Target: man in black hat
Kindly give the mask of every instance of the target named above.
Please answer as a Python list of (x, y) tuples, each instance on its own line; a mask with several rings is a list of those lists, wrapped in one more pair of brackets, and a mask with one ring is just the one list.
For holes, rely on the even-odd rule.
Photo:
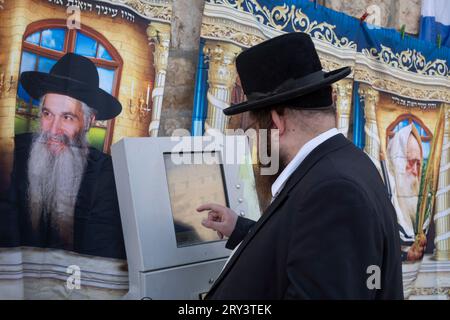
[(331, 84), (349, 75), (351, 71), (348, 67), (329, 72), (324, 72), (311, 38), (305, 33), (291, 33), (270, 40), (246, 50), (237, 57), (236, 65), (247, 101), (224, 110), (226, 116), (248, 111), (256, 129), (272, 129), (270, 134), (278, 137), (278, 142), (270, 146), (279, 148), (281, 172), (273, 177), (271, 187), (272, 201), (257, 223), (236, 215), (231, 209), (215, 204), (204, 204), (197, 211), (209, 211), (208, 218), (203, 221), (204, 226), (229, 237), (227, 247), (235, 250), (208, 294), (207, 299), (402, 299), (403, 295), (399, 238), (395, 212), (378, 171), (368, 157), (337, 131)]
[(39, 132), (16, 136), (13, 173), (11, 185), (6, 205), (8, 209), (1, 210), (0, 236), (0, 246), (5, 247), (26, 246), (63, 249), (83, 254), (113, 258), (126, 259), (124, 244), (111, 157), (89, 146), (86, 136), (93, 121), (112, 119), (120, 113), (122, 108), (118, 100), (99, 88), (99, 77), (95, 65), (88, 59), (82, 56), (70, 53), (62, 57), (54, 66), (49, 73), (35, 72), (23, 72), (20, 79), (22, 85), (32, 98), (41, 100)]

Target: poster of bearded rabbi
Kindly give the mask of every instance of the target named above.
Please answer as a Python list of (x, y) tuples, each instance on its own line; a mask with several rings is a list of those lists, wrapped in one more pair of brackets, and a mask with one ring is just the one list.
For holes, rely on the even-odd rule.
[(110, 151), (111, 145), (125, 137), (145, 137), (157, 135), (165, 81), (165, 69), (159, 62), (168, 60), (168, 45), (170, 41), (171, 7), (170, 2), (151, 1), (144, 7), (136, 8), (127, 4), (101, 1), (39, 0), (5, 1), (1, 13), (0, 43), (2, 50), (0, 57), (0, 154), (0, 299), (113, 299), (123, 297), (128, 291), (128, 274), (125, 248)]
[(433, 240), (432, 215), (439, 171), (440, 158), (442, 146), (444, 115), (439, 103), (414, 101), (381, 92), (379, 104), (377, 106), (377, 119), (380, 142), (380, 162), (384, 178), (388, 186), (388, 191), (397, 213), (398, 226), (402, 245), (402, 260), (406, 263), (413, 263), (421, 260), (426, 251), (433, 250)]

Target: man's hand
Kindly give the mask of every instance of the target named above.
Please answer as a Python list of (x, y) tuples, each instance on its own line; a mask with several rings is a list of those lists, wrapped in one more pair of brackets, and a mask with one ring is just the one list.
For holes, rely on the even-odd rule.
[(421, 259), (422, 258), (425, 251), (427, 241), (425, 236), (418, 241), (413, 244), (410, 248), (407, 253), (407, 261), (416, 261)]
[(225, 236), (229, 237), (235, 228), (238, 217), (236, 213), (230, 209), (224, 206), (216, 204), (208, 203), (210, 204), (204, 204), (197, 208), (198, 212), (209, 210), (208, 217), (202, 220), (202, 225), (207, 228), (217, 231), (218, 234), (221, 239)]

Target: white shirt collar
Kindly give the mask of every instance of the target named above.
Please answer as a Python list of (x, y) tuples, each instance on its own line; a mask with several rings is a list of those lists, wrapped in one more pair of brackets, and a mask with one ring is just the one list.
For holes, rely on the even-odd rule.
[(273, 200), (280, 193), (288, 179), (292, 174), (300, 165), (309, 154), (318, 146), (335, 135), (339, 134), (339, 132), (336, 128), (332, 128), (307, 142), (298, 152), (294, 158), (289, 163), (286, 167), (281, 173), (272, 185), (271, 189)]

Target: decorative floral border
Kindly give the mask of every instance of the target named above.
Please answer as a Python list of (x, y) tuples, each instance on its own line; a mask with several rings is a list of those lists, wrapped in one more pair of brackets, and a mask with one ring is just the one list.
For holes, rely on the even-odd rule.
[(298, 8), (294, 5), (289, 6), (286, 4), (276, 6), (270, 9), (265, 6), (260, 5), (257, 0), (206, 0), (206, 2), (227, 7), (251, 14), (255, 17), (258, 22), (279, 31), (283, 31), (289, 26), (296, 32), (302, 32), (310, 34), (313, 38), (324, 41), (336, 47), (356, 50), (357, 46), (355, 42), (345, 37), (340, 38), (336, 35), (335, 28), (337, 27), (326, 22), (319, 23), (316, 21), (311, 21), (307, 15), (303, 13), (301, 8)]
[[(256, 0), (206, 0), (207, 3), (223, 6), (253, 15), (258, 22), (276, 30), (283, 31), (289, 27), (294, 31), (309, 33), (315, 39), (321, 40), (338, 48), (345, 48), (357, 50), (357, 44), (345, 37), (340, 38), (336, 35), (335, 30), (336, 26), (325, 22), (319, 23), (310, 19), (302, 10), (294, 5), (290, 6), (286, 4), (275, 6), (271, 9), (266, 6), (262, 5)], [(373, 48), (367, 49), (363, 49), (362, 53), (371, 60), (376, 61), (400, 70), (413, 72), (421, 75), (450, 77), (450, 69), (446, 60), (441, 59), (437, 59), (433, 61), (427, 61), (425, 57), (421, 52), (411, 49), (396, 53), (389, 47), (381, 45), (381, 49)], [(240, 36), (238, 37), (246, 40), (244, 45), (251, 43), (246, 37)]]
[(427, 61), (424, 55), (414, 49), (413, 50), (409, 49), (395, 54), (392, 49), (381, 44), (381, 50), (377, 50), (376, 48), (364, 49), (361, 51), (368, 59), (377, 61), (392, 67), (406, 71), (408, 71), (423, 75), (433, 76), (437, 75), (445, 77), (450, 77), (450, 71), (446, 60), (438, 59), (431, 61)]
[[(427, 61), (425, 55), (416, 49), (410, 49), (397, 53), (385, 45), (378, 48), (365, 48), (358, 52), (357, 44), (346, 38), (339, 39), (334, 31), (336, 26), (324, 22), (320, 23), (311, 19), (299, 8), (294, 5), (289, 6), (285, 4), (270, 9), (259, 4), (260, 0), (206, 0), (206, 5), (221, 7), (242, 13), (252, 15), (256, 20), (254, 25), (242, 25), (234, 19), (216, 16), (205, 11), (202, 29), (202, 37), (233, 42), (247, 48), (260, 42), (264, 36), (260, 26), (262, 24), (276, 31), (282, 32), (293, 27), (297, 31), (306, 32), (316, 39), (324, 41), (325, 47), (347, 50), (354, 50), (356, 55), (352, 63), (348, 60), (343, 60), (328, 50), (318, 50), (325, 69), (334, 69), (350, 63), (353, 67), (353, 76), (355, 80), (373, 85), (380, 90), (421, 100), (446, 102), (450, 101), (450, 92), (446, 83), (450, 83), (450, 67), (447, 61), (443, 59), (439, 59)], [(383, 66), (388, 66), (385, 70), (378, 68), (374, 69), (364, 63), (361, 59)], [(409, 72), (417, 77), (416, 82), (406, 81), (404, 72)], [(426, 77), (433, 77), (441, 84), (432, 86), (426, 82)], [(424, 81), (418, 82), (421, 76)], [(229, 11), (223, 10), (222, 15)], [(220, 21), (225, 18), (226, 22)], [(240, 19), (244, 18), (241, 14)]]

